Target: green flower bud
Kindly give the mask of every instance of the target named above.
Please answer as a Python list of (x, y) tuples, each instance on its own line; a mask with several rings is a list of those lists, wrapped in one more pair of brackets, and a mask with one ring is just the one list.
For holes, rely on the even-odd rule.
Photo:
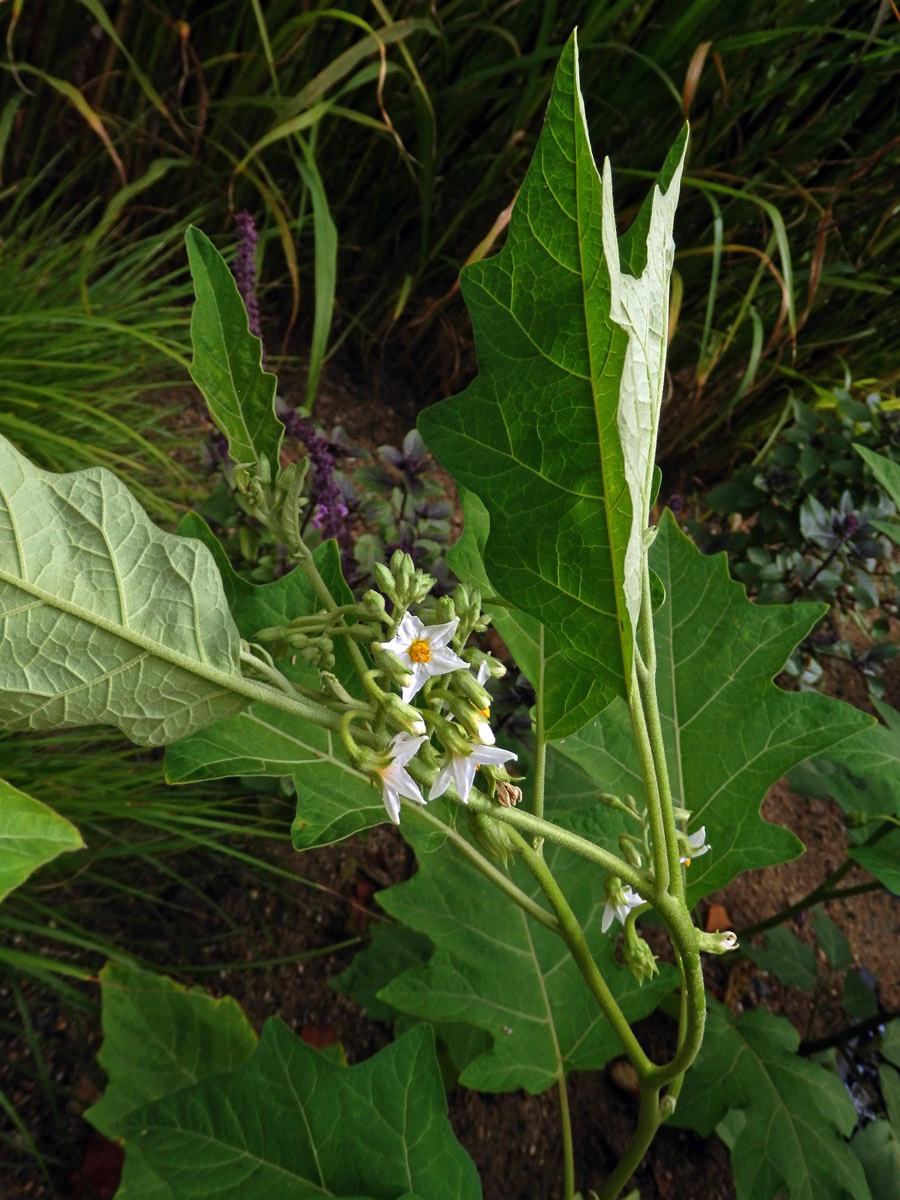
[[(366, 615), (376, 618), (380, 618), (385, 614), (386, 608), (384, 595), (370, 588), (362, 597), (362, 606)], [(382, 564), (375, 564), (375, 568), (380, 567), (384, 569)]]
[(642, 865), (642, 858), (639, 847), (635, 839), (630, 835), (622, 833), (618, 840), (620, 851), (627, 862), (634, 867), (639, 869)]
[(408, 666), (396, 655), (390, 651), (384, 651), (377, 642), (372, 645), (373, 658), (380, 669), (386, 673), (394, 684), (402, 690), (413, 682), (413, 675)]
[(379, 589), (386, 596), (395, 601), (396, 599), (396, 588), (394, 578), (388, 566), (379, 562), (374, 562), (372, 568), (372, 572)]
[(638, 935), (634, 927), (634, 920), (626, 921), (622, 951), (624, 961), (639, 984), (642, 985), (645, 979), (650, 980), (658, 971), (656, 964), (656, 959), (646, 941)]
[(414, 574), (408, 588), (408, 605), (416, 604), (422, 601), (431, 591), (436, 581), (434, 577), (424, 572), (417, 570)]
[(739, 945), (736, 934), (732, 931), (724, 931), (709, 933), (698, 930), (698, 947), (701, 952), (718, 954), (722, 954), (737, 949)]
[(448, 596), (442, 596), (437, 601), (434, 607), (435, 615), (435, 623), (440, 624), (446, 623), (452, 621), (457, 615), (454, 603), (452, 598)]
[(459, 691), (475, 708), (481, 711), (484, 719), (488, 719), (492, 700), (490, 695), (483, 686), (478, 683), (475, 676), (469, 671), (460, 670), (452, 674), (451, 678), (454, 689)]
[(426, 726), (421, 712), (412, 705), (404, 703), (396, 694), (388, 693), (381, 702), (383, 708), (390, 722), (396, 727), (417, 736), (426, 733)]
[(494, 859), (506, 868), (510, 859), (514, 857), (517, 851), (513, 838), (509, 830), (504, 824), (484, 814), (469, 809), (466, 814), (470, 832), (479, 845)]

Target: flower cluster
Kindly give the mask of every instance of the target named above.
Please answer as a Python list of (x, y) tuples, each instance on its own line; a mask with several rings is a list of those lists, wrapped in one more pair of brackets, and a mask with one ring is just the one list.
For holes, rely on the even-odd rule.
[[(437, 699), (436, 704), (426, 711), (445, 752), (443, 762), (428, 792), (427, 800), (437, 799), (453, 784), (462, 803), (467, 803), (478, 768), (485, 767), (501, 773), (491, 782), (499, 786), (505, 783), (503, 765), (517, 757), (515, 753), (495, 746), (487, 707), (477, 707), (477, 701), (488, 698), (482, 687), (488, 675), (488, 663), (482, 662), (473, 680), (470, 666), (450, 645), (458, 630), (460, 619), (457, 615), (449, 621), (427, 625), (411, 613), (405, 612), (391, 640), (375, 644), (402, 672), (401, 706), (405, 708), (431, 679), (457, 672), (466, 672), (474, 702), (461, 694), (448, 694)], [(421, 710), (413, 708), (407, 711), (410, 732), (398, 732), (387, 749), (385, 764), (374, 769), (381, 785), (386, 809), (391, 820), (399, 824), (401, 796), (423, 805), (426, 801), (419, 787), (406, 768), (430, 736), (417, 731), (425, 726)]]
[(288, 432), (302, 441), (306, 448), (312, 470), (313, 491), (316, 502), (312, 522), (325, 539), (334, 538), (341, 540), (344, 530), (348, 510), (335, 474), (335, 458), (328, 441), (317, 433), (311, 421), (300, 417), (293, 411), (284, 414), (282, 418)]

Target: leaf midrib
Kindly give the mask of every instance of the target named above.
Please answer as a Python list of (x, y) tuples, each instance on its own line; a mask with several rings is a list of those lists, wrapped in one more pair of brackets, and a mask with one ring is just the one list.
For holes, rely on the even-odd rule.
[[(259, 687), (239, 674), (231, 674), (212, 666), (201, 659), (193, 658), (127, 626), (110, 620), (102, 615), (46, 591), (28, 580), (17, 577), (0, 568), (0, 581), (34, 598), (44, 605), (104, 631), (167, 663), (219, 686), (224, 690), (236, 692), (257, 700), (264, 698)], [(69, 692), (61, 691), (54, 695), (65, 696)], [(133, 666), (137, 660), (133, 660), (124, 667)], [(0, 613), (1, 619), (12, 614)]]

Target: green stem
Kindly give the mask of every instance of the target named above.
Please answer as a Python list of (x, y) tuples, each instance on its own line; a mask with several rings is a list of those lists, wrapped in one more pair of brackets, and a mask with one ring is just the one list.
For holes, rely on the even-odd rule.
[(679, 1024), (678, 1047), (670, 1062), (661, 1066), (653, 1066), (642, 1083), (647, 1082), (658, 1088), (671, 1084), (689, 1068), (699, 1050), (702, 1041), (706, 1016), (706, 995), (696, 929), (683, 900), (665, 895), (657, 898), (655, 902), (656, 910), (663, 919), (679, 960), (682, 977), (682, 1018)]
[(668, 870), (668, 882), (665, 888), (683, 900), (684, 886), (673, 807), (669, 774), (656, 687), (656, 652), (653, 620), (649, 560), (645, 553), (642, 565), (642, 601), (638, 632), (641, 651), (637, 671), (639, 690), (651, 749), (653, 768), (656, 780), (660, 817), (664, 832), (664, 844)]
[(560, 1119), (563, 1148), (563, 1200), (574, 1200), (575, 1191), (574, 1166), (574, 1151), (570, 1111), (567, 1092), (565, 1072), (561, 1068), (557, 1078), (557, 1086), (560, 1109)]
[(639, 1075), (645, 1075), (654, 1069), (654, 1065), (644, 1052), (595, 962), (582, 929), (545, 861), (520, 834), (512, 833), (523, 861), (538, 882), (556, 916), (560, 933), (581, 973), (599, 1004)]
[(617, 876), (644, 897), (649, 899), (653, 889), (647, 877), (614, 854), (571, 832), (524, 811), (502, 807), (473, 790), (470, 794), (468, 805), (473, 811), (480, 812), (511, 826), (522, 834), (540, 837), (563, 846), (600, 866), (607, 871)]
[(630, 1142), (614, 1170), (596, 1196), (596, 1200), (615, 1200), (640, 1164), (662, 1121), (659, 1105), (659, 1089), (651, 1087), (642, 1090), (637, 1124)]
[(636, 667), (628, 701), (634, 741), (641, 767), (649, 823), (653, 871), (654, 877), (660, 890), (667, 891), (669, 884), (669, 865), (658, 785), (658, 778), (654, 762), (653, 751), (648, 730), (637, 677), (638, 668)]
[[(317, 568), (312, 554), (304, 542), (298, 538), (298, 545), (294, 553), (299, 566), (303, 569), (323, 607), (333, 616), (341, 609), (334, 599), (328, 587)], [(355, 671), (364, 684), (371, 669), (354, 640), (347, 639), (346, 648)]]

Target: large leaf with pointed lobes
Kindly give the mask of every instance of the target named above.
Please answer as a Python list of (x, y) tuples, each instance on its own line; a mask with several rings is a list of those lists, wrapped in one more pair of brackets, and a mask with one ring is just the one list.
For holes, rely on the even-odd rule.
[[(89, 1121), (109, 1137), (123, 1139), (126, 1155), (119, 1195), (124, 1200), (198, 1200), (202, 1197), (272, 1197), (300, 1200), (327, 1195), (351, 1198), (421, 1196), (475, 1199), (481, 1195), (474, 1166), (452, 1136), (431, 1037), (422, 1029), (356, 1068), (339, 1067), (302, 1043), (278, 1019), (268, 1022), (259, 1041), (233, 998), (215, 999), (199, 988), (186, 989), (166, 977), (110, 963), (102, 971), (104, 1042), (98, 1058), (110, 1077), (105, 1095), (86, 1113)], [(357, 1152), (348, 1156), (345, 1149), (352, 1140)]]
[[(674, 802), (692, 811), (691, 831), (704, 824), (711, 851), (693, 861), (688, 874), (690, 903), (728, 883), (740, 871), (786, 861), (802, 852), (802, 844), (789, 830), (763, 821), (758, 812), (768, 787), (797, 764), (872, 724), (872, 719), (847, 704), (812, 692), (790, 693), (772, 684), (794, 647), (822, 615), (822, 604), (760, 605), (749, 602), (743, 586), (729, 578), (725, 554), (705, 558), (680, 531), (673, 517), (666, 511), (651, 551), (651, 563), (665, 586), (666, 600), (654, 617), (658, 660), (657, 685)], [(578, 763), (601, 791), (642, 796), (641, 777), (625, 703), (617, 702), (576, 734), (556, 744), (559, 753)], [(616, 814), (607, 814), (611, 849), (622, 826)], [(548, 792), (545, 805), (552, 820), (553, 796)]]
[(4, 652), (0, 657), (0, 726), (6, 729), (48, 729), (95, 724), (115, 725), (139, 745), (160, 745), (230, 715), (246, 705), (239, 662), (240, 638), (225, 599), (217, 568), (206, 546), (157, 530), (121, 481), (102, 467), (58, 475), (38, 469), (0, 437), (0, 615)]
[[(602, 183), (592, 156), (579, 87), (577, 48), (574, 33), (560, 59), (544, 128), (516, 204), (503, 251), (463, 271), (462, 289), (472, 320), (480, 373), (465, 392), (422, 413), (418, 429), (455, 480), (480, 498), (490, 520), (483, 560), (488, 577), (503, 598), (553, 633), (573, 675), (571, 691), (586, 718), (626, 691), (631, 671), (634, 626), (640, 594), (640, 544), (648, 515), (668, 324), (668, 290), (673, 254), (672, 227), (687, 139), (686, 131), (678, 138), (651, 193), (628, 232), (616, 242), (610, 165), (606, 164)], [(554, 727), (566, 713), (561, 708), (548, 714)]]
[(230, 456), (236, 465), (254, 467), (264, 462), (267, 479), (274, 480), (279, 467), (279, 451), (285, 427), (274, 411), (276, 376), (263, 370), (261, 340), (250, 332), (247, 312), (233, 275), (219, 252), (201, 231), (191, 225), (185, 237), (195, 294), (191, 320), (193, 355), (190, 371), (192, 378), (202, 394), (214, 423), (227, 438)]
[(733, 1022), (724, 1006), (711, 1001), (704, 1041), (697, 1059), (689, 1071), (671, 1124), (693, 1128), (708, 1137), (720, 1121), (731, 1113), (729, 1141), (738, 1200), (770, 1200), (787, 1195), (792, 1200), (873, 1200), (861, 1164), (846, 1140), (858, 1121), (853, 1103), (836, 1073), (797, 1054), (799, 1036), (787, 1020), (757, 1008)]
[(310, 1200), (324, 1196), (355, 1200), (392, 1200), (416, 1196), (433, 1200), (480, 1200), (482, 1193), (474, 1164), (452, 1134), (432, 1034), (425, 1025), (413, 1029), (368, 1060), (351, 1067), (336, 1064), (298, 1039), (277, 1017), (265, 1023), (257, 1048), (247, 1062), (225, 1073), (209, 1077), (129, 1113), (116, 1132), (125, 1139), (126, 1163), (132, 1146), (138, 1149), (143, 1164), (170, 1189), (174, 1200)]

